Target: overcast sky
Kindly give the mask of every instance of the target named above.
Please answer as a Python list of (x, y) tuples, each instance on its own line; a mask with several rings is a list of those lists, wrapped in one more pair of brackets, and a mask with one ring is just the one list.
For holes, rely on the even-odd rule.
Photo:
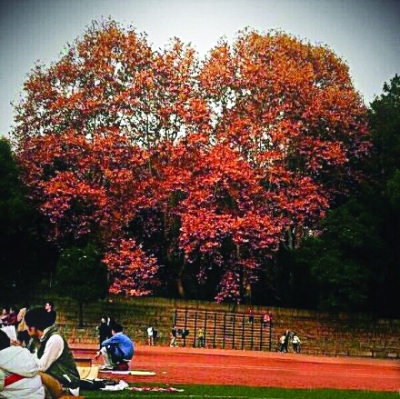
[(9, 102), (17, 102), (22, 92), (22, 85), (31, 69), (38, 60), (48, 65), (53, 61), (57, 61), (61, 52), (67, 43), (72, 43), (95, 20), (111, 17), (125, 26), (134, 26), (138, 32), (147, 32), (149, 41), (155, 49), (163, 48), (171, 37), (176, 36), (186, 43), (190, 42), (202, 56), (217, 43), (219, 38), (225, 37), (231, 40), (238, 31), (248, 27), (264, 32), (270, 29), (279, 29), (315, 44), (322, 43), (327, 45), (348, 64), (355, 88), (361, 93), (367, 106), (378, 95), (382, 94), (382, 85), (400, 72), (400, 0), (0, 0), (0, 116), (0, 134), (8, 135), (13, 119), (13, 109)]

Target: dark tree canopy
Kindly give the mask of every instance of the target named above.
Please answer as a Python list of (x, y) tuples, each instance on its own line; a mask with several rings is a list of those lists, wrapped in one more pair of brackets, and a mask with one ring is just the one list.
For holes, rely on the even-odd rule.
[(0, 281), (0, 299), (7, 302), (12, 298), (16, 298), (20, 301), (29, 297), (32, 292), (31, 287), (37, 285), (45, 277), (51, 275), (53, 257), (56, 253), (53, 248), (46, 240), (44, 236), (44, 227), (43, 220), (39, 213), (31, 207), (26, 191), (19, 178), (19, 170), (8, 139), (2, 138), (0, 142), (0, 263), (2, 267), (2, 277)]

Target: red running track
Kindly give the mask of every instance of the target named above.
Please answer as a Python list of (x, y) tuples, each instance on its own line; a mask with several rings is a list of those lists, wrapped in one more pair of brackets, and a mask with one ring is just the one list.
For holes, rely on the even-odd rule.
[[(387, 360), (344, 357), (321, 357), (298, 354), (210, 349), (155, 347), (139, 346), (131, 363), (131, 370), (153, 371), (157, 374), (150, 376), (122, 376), (128, 382), (154, 383), (167, 385), (186, 384), (233, 385), (261, 387), (301, 388), (299, 389), (321, 388), (400, 392), (400, 362), (396, 360)], [(112, 374), (112, 378), (118, 377)]]

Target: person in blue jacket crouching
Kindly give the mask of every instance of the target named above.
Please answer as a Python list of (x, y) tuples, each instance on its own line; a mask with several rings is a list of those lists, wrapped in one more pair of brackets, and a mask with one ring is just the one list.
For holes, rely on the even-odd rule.
[(96, 360), (102, 354), (104, 365), (99, 368), (102, 370), (128, 370), (129, 368), (128, 362), (131, 360), (134, 354), (134, 345), (131, 339), (127, 335), (123, 333), (123, 326), (117, 323), (112, 325), (112, 334), (111, 338), (105, 340), (101, 343), (101, 347), (96, 356)]

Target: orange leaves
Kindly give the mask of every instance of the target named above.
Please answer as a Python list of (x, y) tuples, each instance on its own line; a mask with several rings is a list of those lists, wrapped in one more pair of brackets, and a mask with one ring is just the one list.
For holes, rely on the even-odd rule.
[[(246, 279), (254, 278), (265, 257), (272, 256), (289, 231), (295, 231), (297, 240), (301, 239), (302, 231), (318, 225), (335, 193), (351, 183), (352, 157), (365, 155), (368, 149), (366, 111), (352, 85), (347, 66), (327, 48), (306, 43), (282, 32), (270, 32), (264, 35), (248, 30), (240, 33), (231, 47), (226, 41), (220, 41), (201, 64), (197, 59), (195, 51), (175, 37), (164, 50), (154, 51), (149, 45), (146, 37), (130, 29), (124, 30), (112, 20), (92, 26), (69, 50), (67, 54), (47, 70), (37, 66), (25, 85), (27, 96), (16, 109), (18, 125), (14, 133), (18, 156), (30, 193), (54, 229), (53, 238), (59, 241), (82, 238), (95, 240), (107, 251), (105, 258), (114, 280), (112, 291), (129, 295), (141, 295), (152, 290), (144, 283), (156, 280), (157, 263), (177, 265), (183, 259), (194, 262), (205, 255), (212, 264), (223, 268), (220, 297), (239, 295), (238, 267), (246, 271)], [(199, 266), (198, 275), (205, 277), (205, 266)], [(150, 254), (158, 253), (157, 260)]]
[(144, 296), (152, 293), (152, 288), (160, 283), (156, 277), (158, 269), (155, 258), (146, 256), (141, 247), (136, 244), (135, 240), (131, 239), (122, 239), (122, 240), (114, 242), (112, 247), (105, 255), (103, 261), (108, 267), (112, 283), (110, 289), (110, 293), (120, 294), (130, 296)]

